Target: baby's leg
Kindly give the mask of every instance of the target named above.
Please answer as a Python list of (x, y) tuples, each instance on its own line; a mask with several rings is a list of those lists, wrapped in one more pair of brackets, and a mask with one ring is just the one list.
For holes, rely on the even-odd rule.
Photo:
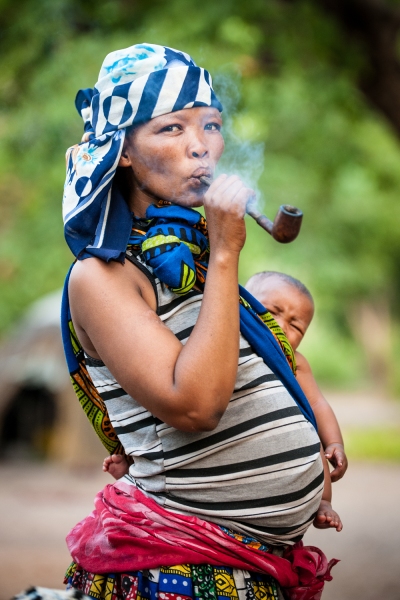
[(129, 472), (129, 464), (126, 456), (116, 454), (112, 454), (104, 459), (103, 464), (103, 472), (109, 472), (115, 479), (119, 479)]
[(315, 527), (323, 529), (332, 527), (339, 531), (341, 531), (343, 527), (339, 516), (332, 508), (331, 504), (332, 494), (332, 488), (328, 464), (321, 446), (321, 457), (324, 469), (324, 488), (320, 505), (316, 516), (313, 523)]
[(335, 528), (339, 532), (342, 530), (343, 526), (340, 518), (338, 514), (333, 510), (330, 502), (326, 500), (322, 500), (316, 516), (313, 523), (316, 528), (324, 529), (329, 528)]

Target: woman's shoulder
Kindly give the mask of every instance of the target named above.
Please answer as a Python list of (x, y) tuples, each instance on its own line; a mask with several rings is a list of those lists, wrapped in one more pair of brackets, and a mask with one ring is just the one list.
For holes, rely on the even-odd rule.
[(131, 289), (132, 284), (139, 283), (142, 279), (142, 273), (128, 261), (122, 263), (114, 260), (107, 262), (95, 257), (91, 257), (84, 260), (78, 261), (73, 266), (70, 277), (69, 288), (81, 290), (83, 287), (85, 290), (96, 289), (105, 285), (118, 286), (127, 286)]
[(93, 284), (104, 279), (118, 279), (122, 271), (121, 267), (126, 266), (121, 263), (114, 261), (107, 262), (95, 257), (91, 257), (83, 260), (77, 260), (72, 269), (70, 279), (70, 286), (78, 286)]
[(77, 307), (82, 305), (94, 307), (103, 301), (109, 301), (117, 298), (122, 302), (124, 298), (132, 300), (135, 296), (143, 297), (152, 309), (157, 305), (152, 287), (147, 277), (128, 260), (123, 263), (115, 261), (106, 262), (95, 257), (91, 257), (81, 261), (77, 261), (72, 269), (69, 282), (69, 293), (71, 306)]

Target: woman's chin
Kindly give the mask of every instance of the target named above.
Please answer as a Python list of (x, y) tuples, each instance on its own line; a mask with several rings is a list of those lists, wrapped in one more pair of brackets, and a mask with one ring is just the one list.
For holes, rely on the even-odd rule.
[(171, 199), (171, 202), (177, 205), (184, 207), (199, 207), (203, 206), (204, 202), (204, 194), (202, 193), (201, 195), (197, 193), (190, 193), (185, 196), (174, 199)]

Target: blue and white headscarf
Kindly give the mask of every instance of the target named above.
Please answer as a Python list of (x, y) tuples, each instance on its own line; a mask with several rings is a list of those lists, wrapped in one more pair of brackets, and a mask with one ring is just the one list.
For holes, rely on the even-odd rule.
[(206, 70), (197, 66), (188, 54), (170, 48), (149, 44), (138, 44), (128, 48), (110, 53), (105, 59), (101, 68), (98, 81), (93, 89), (80, 90), (74, 102), (85, 123), (85, 141), (69, 149), (67, 153), (67, 172), (64, 190), (63, 213), (65, 238), (73, 254), (80, 259), (94, 256), (107, 261), (112, 259), (122, 261), (131, 229), (132, 216), (128, 206), (121, 194), (112, 184), (123, 146), (126, 127), (142, 123), (161, 115), (191, 107), (212, 106), (222, 112), (222, 107), (213, 90), (211, 76)]

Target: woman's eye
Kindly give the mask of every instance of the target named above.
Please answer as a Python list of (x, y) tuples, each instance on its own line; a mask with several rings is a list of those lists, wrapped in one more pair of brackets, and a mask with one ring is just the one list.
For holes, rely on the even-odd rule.
[(209, 123), (205, 126), (205, 130), (218, 131), (222, 130), (221, 129), (221, 125), (217, 123)]
[(172, 125), (166, 126), (161, 129), (162, 132), (175, 132), (180, 130), (181, 129), (180, 125), (176, 124), (174, 124)]

